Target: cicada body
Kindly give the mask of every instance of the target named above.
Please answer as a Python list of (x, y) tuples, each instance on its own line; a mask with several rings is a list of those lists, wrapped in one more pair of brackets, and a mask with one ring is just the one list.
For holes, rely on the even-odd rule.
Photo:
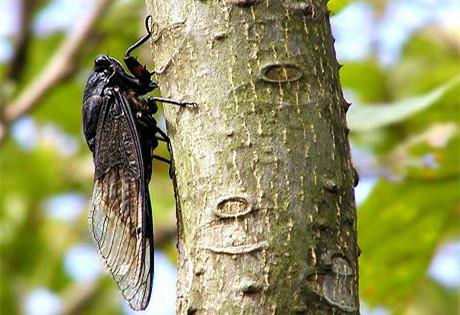
[(96, 58), (84, 91), (83, 102), (83, 129), (87, 144), (92, 153), (95, 169), (93, 194), (90, 202), (89, 217), (89, 227), (101, 255), (125, 299), (134, 310), (142, 310), (147, 307), (152, 291), (154, 252), (154, 244), (152, 214), (148, 186), (152, 173), (151, 159), (156, 158), (165, 162), (170, 160), (153, 155), (153, 151), (158, 145), (158, 141), (170, 142), (167, 135), (158, 127), (153, 115), (157, 110), (156, 100), (185, 107), (194, 104), (151, 97), (145, 99), (141, 97), (157, 88), (157, 84), (151, 80), (151, 73), (133, 57), (129, 56), (131, 52), (150, 38), (149, 16), (146, 20), (147, 34), (127, 50), (124, 60), (129, 71), (125, 71), (120, 62), (111, 57), (103, 55)]

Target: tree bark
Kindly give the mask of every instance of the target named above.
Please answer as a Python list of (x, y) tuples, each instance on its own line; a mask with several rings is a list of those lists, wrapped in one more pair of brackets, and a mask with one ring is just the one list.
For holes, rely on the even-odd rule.
[(351, 164), (345, 115), (349, 105), (343, 98), (338, 73), (340, 67), (336, 60), (326, 1), (236, 0), (216, 1), (178, 0), (147, 0), (147, 10), (157, 25), (158, 36), (154, 39), (153, 56), (163, 97), (197, 102), (197, 109), (167, 107), (165, 113), (174, 156), (178, 228), (178, 257), (177, 314), (358, 314), (358, 250), (356, 240), (356, 216), (353, 187), (355, 173)]

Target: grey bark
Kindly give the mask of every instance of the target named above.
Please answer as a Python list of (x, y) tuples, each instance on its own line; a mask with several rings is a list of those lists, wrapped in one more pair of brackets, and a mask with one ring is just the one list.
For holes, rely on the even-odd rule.
[(174, 156), (178, 228), (178, 257), (177, 314), (358, 314), (358, 250), (356, 242), (356, 217), (353, 188), (354, 172), (351, 164), (345, 115), (349, 105), (344, 101), (338, 77), (339, 65), (336, 60), (325, 1), (237, 0), (218, 1), (176, 0), (147, 0), (147, 12), (153, 16), (158, 34), (152, 47), (153, 59), (160, 73), (158, 77), (163, 97), (197, 102), (197, 109), (167, 107), (165, 111)]

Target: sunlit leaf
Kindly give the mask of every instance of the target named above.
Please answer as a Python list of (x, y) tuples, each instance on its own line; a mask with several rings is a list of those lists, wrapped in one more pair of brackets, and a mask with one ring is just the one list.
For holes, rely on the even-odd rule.
[(334, 14), (338, 13), (341, 10), (347, 6), (352, 0), (330, 0), (327, 4), (328, 9)]
[(351, 106), (347, 116), (348, 125), (353, 132), (364, 132), (382, 127), (405, 120), (406, 119), (435, 104), (446, 92), (457, 85), (460, 80), (460, 76), (448, 82), (436, 89), (424, 95), (404, 100), (390, 104), (382, 104), (368, 105), (364, 106), (359, 104), (355, 104)]

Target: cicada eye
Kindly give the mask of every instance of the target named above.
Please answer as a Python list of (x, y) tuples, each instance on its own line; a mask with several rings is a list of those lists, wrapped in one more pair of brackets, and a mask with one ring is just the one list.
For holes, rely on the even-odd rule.
[(96, 57), (94, 65), (94, 71), (99, 72), (101, 72), (109, 68), (111, 64), (111, 63), (110, 59), (106, 56), (105, 55), (101, 55), (101, 56)]

